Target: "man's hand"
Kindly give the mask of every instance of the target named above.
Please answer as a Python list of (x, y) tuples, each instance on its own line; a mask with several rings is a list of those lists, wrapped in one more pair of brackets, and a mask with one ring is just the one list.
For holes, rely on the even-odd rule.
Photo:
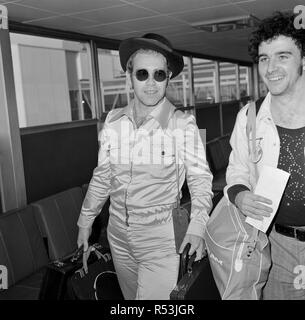
[(238, 209), (246, 216), (259, 220), (263, 220), (263, 217), (269, 217), (271, 212), (272, 212), (272, 208), (266, 205), (271, 205), (272, 201), (271, 200), (261, 196), (257, 195), (256, 195), (250, 191), (243, 191), (238, 193), (235, 199), (235, 203)]
[(200, 260), (204, 257), (206, 252), (205, 245), (203, 238), (195, 235), (190, 234), (186, 234), (182, 243), (179, 250), (180, 255), (182, 253), (184, 248), (189, 242), (191, 245), (189, 252), (189, 256), (191, 256), (195, 251), (196, 253), (196, 257), (194, 261), (196, 261)]
[(91, 228), (87, 228), (79, 227), (78, 237), (77, 242), (78, 247), (84, 246), (83, 247), (83, 267), (86, 274), (88, 272), (87, 261), (88, 258), (90, 254), (90, 250), (89, 252), (88, 247), (89, 249), (88, 240), (91, 233)]

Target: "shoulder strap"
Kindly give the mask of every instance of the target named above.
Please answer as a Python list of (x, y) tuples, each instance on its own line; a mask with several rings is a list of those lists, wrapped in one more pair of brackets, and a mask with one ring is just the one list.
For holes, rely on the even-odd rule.
[[(265, 98), (260, 98), (254, 103), (255, 102), (250, 102), (249, 107), (247, 111), (247, 118), (246, 133), (248, 141), (248, 143), (250, 151), (250, 158), (255, 160), (256, 156), (256, 116), (259, 110), (264, 99)], [(258, 179), (258, 174), (257, 165), (255, 164), (255, 168), (256, 180)], [(256, 162), (254, 160), (253, 162), (254, 164)]]
[[(179, 155), (177, 149), (177, 142), (175, 137), (173, 134), (173, 143), (174, 159), (175, 163), (176, 179), (177, 188), (176, 205), (179, 212), (180, 209), (180, 197), (179, 178)], [(177, 122), (178, 120), (176, 116), (176, 119), (173, 119), (174, 124), (173, 128), (174, 130), (178, 128)], [(173, 116), (175, 117), (176, 113), (179, 110), (177, 109), (176, 109)]]
[[(256, 116), (264, 99), (265, 98), (259, 98), (255, 103), (251, 101), (247, 112), (247, 120), (246, 131), (248, 142), (248, 144), (249, 148), (251, 143), (250, 154), (250, 158), (254, 159), (255, 158), (256, 148)], [(252, 243), (249, 243), (247, 248), (249, 257), (255, 248), (259, 230), (254, 227), (252, 231)], [(258, 173), (257, 164), (254, 162), (256, 180), (257, 182), (258, 177)]]
[[(255, 126), (255, 122), (254, 119), (256, 119), (256, 115), (257, 115), (262, 104), (265, 98), (266, 97), (262, 97), (255, 101), (255, 107), (253, 102), (251, 103), (246, 113), (247, 115), (247, 136), (248, 136), (250, 132), (252, 127)], [(249, 118), (248, 116), (249, 113)]]
[(258, 99), (258, 101), (257, 99), (255, 103), (256, 107), (256, 114), (258, 114), (260, 108), (265, 98), (266, 97), (262, 97)]
[[(263, 101), (264, 101), (265, 97), (261, 97), (263, 98), (259, 98), (254, 104), (254, 102), (250, 102), (250, 104), (246, 114), (247, 114), (247, 119), (246, 132), (248, 140), (251, 140), (252, 142), (252, 147), (256, 147), (255, 146), (256, 132), (256, 116), (258, 113)], [(252, 131), (251, 137), (250, 139), (250, 134)], [(254, 149), (252, 148), (254, 150), (256, 149), (254, 148)]]

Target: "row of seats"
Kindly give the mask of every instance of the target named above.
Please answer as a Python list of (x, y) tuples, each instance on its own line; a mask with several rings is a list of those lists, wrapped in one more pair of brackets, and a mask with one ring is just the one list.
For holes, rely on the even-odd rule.
[[(33, 300), (38, 299), (41, 285), (46, 266), (49, 262), (63, 258), (72, 252), (77, 248), (77, 237), (78, 229), (76, 224), (86, 190), (87, 186), (82, 187), (77, 187), (73, 188), (30, 204), (24, 208), (13, 210), (0, 215), (0, 266), (4, 266), (7, 268), (8, 282), (8, 289), (0, 289), (0, 299), (8, 299), (19, 300), (28, 299)], [(101, 228), (101, 219), (106, 219), (100, 215), (101, 218), (96, 219), (93, 228), (93, 232), (90, 240), (95, 243), (99, 238), (99, 233), (103, 228), (104, 232), (106, 227)], [(105, 234), (101, 238), (102, 245), (106, 246), (108, 245)], [(108, 211), (109, 202), (104, 206), (102, 214), (106, 211)], [(0, 272), (0, 284), (5, 285), (4, 280)], [(108, 214), (105, 214), (107, 220)]]

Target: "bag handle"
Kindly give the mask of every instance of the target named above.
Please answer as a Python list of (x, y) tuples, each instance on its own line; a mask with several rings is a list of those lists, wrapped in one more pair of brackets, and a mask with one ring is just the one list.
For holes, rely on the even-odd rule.
[(79, 260), (80, 260), (81, 255), (82, 257), (83, 249), (83, 245), (82, 245), (73, 252), (71, 257), (70, 260), (71, 262), (75, 262)]
[[(181, 255), (180, 260), (179, 279), (180, 280), (187, 272), (187, 274), (191, 274), (193, 269), (193, 265), (196, 257), (196, 252), (194, 252), (190, 257), (189, 255), (189, 251), (191, 246), (189, 242), (185, 247)], [(206, 251), (204, 256), (201, 258), (203, 258), (207, 255), (207, 251)]]
[(102, 247), (99, 243), (95, 243), (95, 244), (89, 246), (87, 251), (85, 253), (84, 251), (82, 256), (83, 264), (83, 268), (82, 268), (87, 274), (88, 267), (88, 263), (87, 263), (89, 258), (91, 254), (91, 252), (95, 252), (94, 253), (99, 261), (102, 257), (106, 262), (109, 260), (107, 256), (103, 254), (98, 250), (102, 248)]
[(190, 243), (188, 243), (184, 248), (182, 254), (180, 256), (180, 261), (179, 276), (178, 281), (186, 274), (188, 266), (189, 256), (188, 254), (190, 249)]

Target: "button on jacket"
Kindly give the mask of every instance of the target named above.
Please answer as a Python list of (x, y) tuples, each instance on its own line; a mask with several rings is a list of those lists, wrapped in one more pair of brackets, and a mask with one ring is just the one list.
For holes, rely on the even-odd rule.
[[(249, 156), (250, 154), (246, 132), (247, 116), (247, 112), (249, 105), (244, 106), (238, 114), (230, 140), (232, 151), (230, 155), (228, 169), (227, 167), (226, 176), (227, 185), (225, 188), (224, 193), (227, 197), (227, 190), (232, 186), (238, 184), (243, 184), (253, 191), (256, 184), (255, 171), (255, 167)], [(262, 156), (257, 164), (258, 174), (264, 165), (266, 165), (277, 168), (280, 149), (280, 141), (278, 133), (272, 117), (270, 108), (271, 96), (269, 92), (261, 106), (256, 118), (256, 147), (262, 149)]]
[(179, 191), (182, 186), (186, 175), (192, 201), (191, 212), (191, 220), (187, 233), (203, 237), (206, 222), (212, 205), (211, 198), (212, 175), (207, 164), (205, 152), (194, 116), (178, 111), (165, 97), (162, 102), (149, 114), (145, 122), (137, 129), (133, 115), (133, 99), (126, 108), (112, 110), (107, 117), (103, 129), (99, 135), (100, 148), (98, 158), (98, 165), (93, 174), (82, 208), (78, 223), (79, 227), (90, 227), (110, 194), (110, 215), (114, 215), (126, 224), (139, 224), (148, 225), (157, 223), (161, 221), (170, 221), (172, 208), (176, 206), (176, 199), (178, 192), (176, 167), (178, 167), (179, 181)]

